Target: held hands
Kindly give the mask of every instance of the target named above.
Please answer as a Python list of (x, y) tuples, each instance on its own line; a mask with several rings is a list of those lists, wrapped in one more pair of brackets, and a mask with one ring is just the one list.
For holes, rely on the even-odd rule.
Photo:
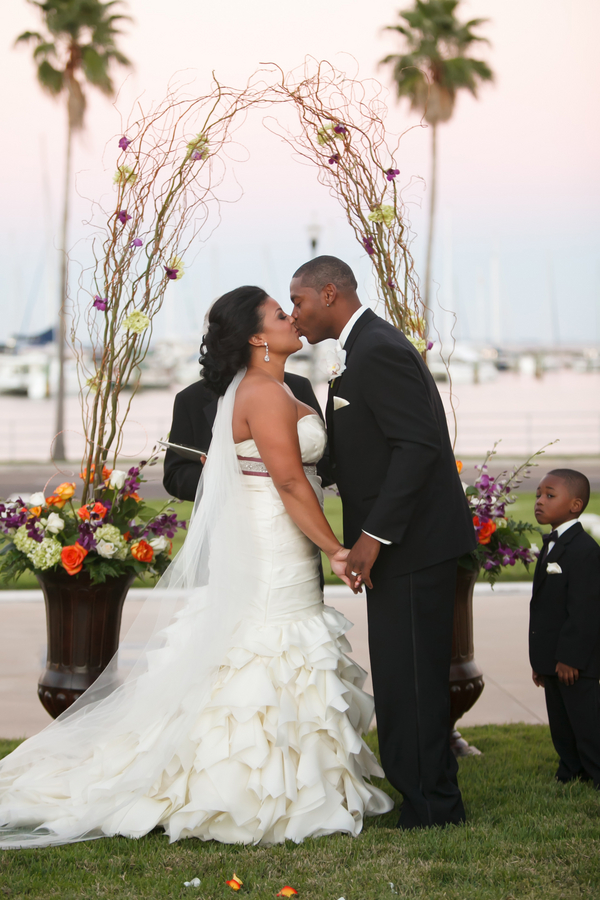
[(338, 549), (332, 554), (327, 553), (328, 558), (333, 572), (336, 575), (345, 583), (352, 588), (350, 580), (346, 575), (346, 561), (350, 551), (347, 549), (340, 545)]
[(371, 570), (379, 554), (381, 546), (380, 542), (363, 532), (350, 551), (347, 559), (345, 572), (349, 584), (355, 594), (362, 591), (361, 583), (372, 589), (373, 585), (370, 576)]
[(556, 665), (555, 670), (559, 680), (562, 684), (570, 686), (574, 684), (579, 678), (579, 670), (564, 663), (558, 662)]

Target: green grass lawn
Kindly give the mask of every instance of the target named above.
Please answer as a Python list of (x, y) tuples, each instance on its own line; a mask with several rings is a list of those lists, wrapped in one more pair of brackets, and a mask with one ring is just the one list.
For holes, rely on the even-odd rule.
[[(394, 827), (398, 811), (367, 821), (359, 838), (338, 835), (265, 849), (190, 840), (171, 845), (157, 832), (137, 841), (113, 838), (42, 850), (0, 852), (0, 897), (69, 900), (156, 898), (192, 898), (227, 900), (233, 895), (224, 882), (235, 872), (245, 883), (239, 897), (272, 898), (286, 884), (299, 890), (299, 900), (394, 900), (395, 896), (412, 900), (566, 900), (600, 897), (600, 795), (586, 784), (560, 785), (553, 780), (556, 759), (546, 726), (517, 725), (464, 728), (463, 733), (484, 755), (460, 760), (460, 777), (468, 818), (466, 826), (401, 833)], [(184, 887), (194, 876), (202, 879), (200, 888)], [(15, 745), (0, 741), (0, 756)], [(376, 749), (376, 735), (371, 731), (367, 741)], [(386, 781), (382, 785), (397, 801), (398, 797)]]

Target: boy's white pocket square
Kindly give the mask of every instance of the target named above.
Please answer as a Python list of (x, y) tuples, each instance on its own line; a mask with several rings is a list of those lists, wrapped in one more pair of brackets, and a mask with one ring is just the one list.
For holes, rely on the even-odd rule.
[(351, 404), (344, 398), (338, 396), (334, 396), (333, 403), (334, 411), (347, 406)]
[(555, 562), (551, 562), (547, 564), (547, 574), (562, 574), (562, 570), (559, 564)]

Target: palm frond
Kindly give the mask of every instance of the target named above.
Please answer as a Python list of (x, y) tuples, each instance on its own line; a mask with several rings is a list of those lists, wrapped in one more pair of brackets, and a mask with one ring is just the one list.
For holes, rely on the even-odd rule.
[(20, 43), (27, 43), (33, 40), (40, 42), (44, 42), (44, 37), (40, 33), (36, 32), (29, 31), (25, 31), (16, 38), (14, 42), (15, 46)]
[(64, 85), (64, 73), (53, 67), (47, 60), (43, 60), (39, 65), (37, 69), (37, 75), (40, 85), (47, 91), (55, 97), (62, 92)]
[(86, 78), (89, 83), (97, 87), (104, 93), (110, 96), (113, 92), (113, 85), (109, 73), (109, 67), (110, 61), (105, 54), (101, 54), (92, 45), (87, 45), (82, 48), (81, 53), (82, 67)]

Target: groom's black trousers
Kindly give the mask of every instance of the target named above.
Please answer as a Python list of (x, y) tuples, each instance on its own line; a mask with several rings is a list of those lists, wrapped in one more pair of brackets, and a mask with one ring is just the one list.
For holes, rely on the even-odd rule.
[(452, 643), (454, 601), (457, 563), (454, 559), (409, 574), (393, 576), (376, 564), (372, 575), (373, 587), (367, 594), (370, 656), (382, 766), (389, 781), (404, 797), (398, 825), (406, 828), (464, 822), (465, 814), (457, 779), (458, 765), (450, 749), (449, 738), (450, 705), (449, 696), (449, 677)]

